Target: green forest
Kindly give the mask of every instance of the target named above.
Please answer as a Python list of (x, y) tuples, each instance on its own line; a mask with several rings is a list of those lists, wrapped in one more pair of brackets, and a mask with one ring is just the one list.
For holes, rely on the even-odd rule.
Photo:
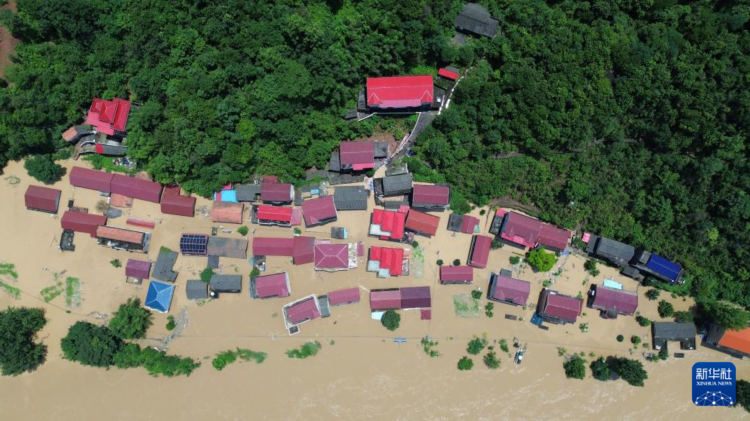
[(394, 125), (392, 119), (378, 118), (349, 124), (341, 117), (354, 106), (367, 76), (435, 73), (437, 66), (456, 65), (468, 72), (453, 95), (452, 104), (416, 141), (410, 164), (418, 180), (450, 182), (456, 193), (481, 206), (503, 197), (539, 209), (540, 218), (570, 228), (580, 228), (651, 249), (685, 265), (693, 294), (701, 301), (728, 300), (750, 307), (750, 169), (747, 144), (750, 127), (750, 7), (746, 1), (608, 0), (478, 0), (500, 19), (500, 34), (492, 39), (471, 39), (465, 47), (452, 43), (453, 21), (463, 2), (451, 0), (282, 0), (270, 2), (181, 0), (168, 2), (151, 0), (18, 0), (19, 14), (3, 11), (0, 20), (21, 40), (0, 93), (0, 165), (33, 154), (53, 154), (64, 148), (59, 133), (80, 119), (94, 96), (128, 98), (136, 104), (127, 129), (132, 157), (160, 183), (178, 183), (204, 197), (225, 183), (247, 180), (252, 174), (275, 174), (288, 181), (302, 181), (306, 168), (323, 168), (338, 142), (368, 135)]

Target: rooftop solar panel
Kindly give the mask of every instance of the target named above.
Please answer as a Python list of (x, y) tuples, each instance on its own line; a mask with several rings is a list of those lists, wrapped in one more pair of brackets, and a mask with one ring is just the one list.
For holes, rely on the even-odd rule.
[(188, 234), (183, 234), (180, 240), (180, 250), (183, 255), (206, 255), (207, 253), (208, 235)]

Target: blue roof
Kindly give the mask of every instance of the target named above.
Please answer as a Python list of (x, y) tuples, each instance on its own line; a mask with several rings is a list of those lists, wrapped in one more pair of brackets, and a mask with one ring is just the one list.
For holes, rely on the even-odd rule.
[[(219, 201), (224, 202), (229, 202), (238, 203), (236, 192), (236, 190), (222, 190), (221, 192), (220, 190), (221, 197)], [(217, 201), (218, 196), (216, 192), (214, 195), (214, 201)]]
[(679, 276), (682, 270), (682, 268), (677, 264), (665, 258), (655, 254), (652, 254), (646, 266), (646, 268), (657, 274), (661, 275), (672, 281), (676, 280)]
[(160, 281), (152, 280), (149, 286), (144, 306), (157, 312), (168, 313), (175, 287), (175, 286)]

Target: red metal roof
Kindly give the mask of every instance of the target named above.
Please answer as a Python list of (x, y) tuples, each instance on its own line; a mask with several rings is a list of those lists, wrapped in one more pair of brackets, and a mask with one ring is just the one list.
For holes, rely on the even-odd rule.
[(336, 209), (333, 195), (304, 201), (302, 204), (302, 209), (306, 225), (311, 226), (318, 224), (328, 219), (337, 217), (337, 209)]
[(96, 127), (97, 131), (109, 135), (114, 135), (116, 131), (125, 132), (131, 103), (123, 99), (115, 98), (111, 101), (98, 98), (94, 98), (91, 106), (87, 114), (86, 123)]
[(474, 234), (474, 229), (480, 222), (478, 218), (468, 215), (464, 215), (462, 222), (461, 229), (460, 227), (460, 232), (468, 234)]
[(127, 277), (132, 277), (138, 279), (148, 279), (149, 277), (151, 266), (151, 262), (129, 259), (126, 264), (125, 273)]
[(736, 350), (750, 355), (750, 328), (746, 328), (744, 329), (735, 331), (733, 330), (726, 330), (723, 335), (718, 344), (723, 347)]
[(147, 228), (153, 229), (155, 227), (155, 223), (153, 222), (140, 219), (136, 218), (128, 218), (126, 222), (127, 225), (132, 225)]
[(254, 237), (252, 245), (253, 249), (252, 251), (254, 255), (271, 256), (277, 256), (292, 257), (295, 244), (295, 238), (285, 238), (263, 237)]
[(173, 195), (163, 195), (161, 201), (161, 212), (165, 214), (179, 215), (182, 216), (193, 217), (196, 202), (196, 198), (178, 195)]
[(461, 282), (468, 281), (469, 283), (473, 282), (473, 268), (469, 266), (440, 266), (440, 282)]
[(281, 183), (263, 183), (261, 186), (261, 200), (265, 202), (291, 202), (293, 199), (293, 187), (291, 184)]
[(144, 237), (144, 233), (142, 232), (128, 230), (101, 225), (96, 228), (96, 237), (111, 240), (126, 242), (136, 244), (143, 244)]
[(295, 236), (293, 242), (293, 248), (292, 252), (293, 262), (296, 265), (311, 263), (314, 261), (314, 249), (315, 237)]
[(539, 244), (559, 250), (564, 250), (567, 246), (572, 235), (570, 231), (553, 226), (549, 224), (543, 223), (537, 240)]
[(438, 72), (438, 75), (452, 80), (457, 80), (459, 76), (460, 75), (456, 72), (451, 71), (446, 69), (447, 68), (440, 68)]
[(431, 307), (431, 295), (429, 286), (421, 286), (419, 287), (407, 287), (401, 288), (401, 308), (404, 309), (427, 308)]
[(532, 218), (513, 212), (506, 214), (506, 219), (500, 236), (504, 239), (526, 247), (534, 247), (537, 242), (537, 238), (541, 229), (542, 223)]
[(433, 205), (446, 206), (449, 204), (450, 190), (448, 186), (426, 185), (415, 184), (413, 187), (412, 206), (425, 205)]
[(290, 207), (284, 207), (265, 205), (258, 205), (258, 219), (267, 221), (290, 222), (292, 218), (292, 213), (293, 209)]
[(161, 198), (162, 185), (153, 181), (143, 180), (138, 178), (125, 176), (120, 174), (115, 174), (112, 179), (111, 184), (111, 192), (138, 199), (148, 201), (155, 203), (159, 203)]
[(224, 202), (214, 202), (211, 212), (212, 222), (232, 223), (241, 224), (243, 221), (244, 206), (240, 203)]
[(630, 315), (634, 314), (638, 305), (638, 295), (633, 292), (609, 288), (602, 286), (596, 286), (594, 299), (591, 305), (594, 308), (609, 310), (616, 310), (620, 313)]
[(254, 278), (255, 290), (258, 298), (281, 297), (288, 297), (290, 293), (288, 285), (288, 274), (284, 272)]
[(374, 142), (370, 141), (363, 141), (359, 142), (340, 142), (340, 161), (341, 165), (369, 165), (371, 169), (374, 165)]
[(404, 228), (406, 216), (404, 213), (392, 211), (389, 211), (378, 209), (373, 210), (372, 224), (380, 225), (382, 231), (392, 233), (386, 238), (397, 241), (402, 240), (404, 233)]
[(96, 234), (96, 230), (98, 226), (106, 224), (106, 217), (99, 215), (76, 212), (66, 211), (61, 219), (61, 225), (63, 229), (67, 229), (75, 231), (89, 233), (93, 238)]
[(29, 185), (25, 193), (25, 204), (27, 208), (38, 209), (56, 213), (58, 209), (59, 202), (61, 195), (61, 191), (56, 189), (33, 185)]
[(479, 268), (486, 268), (487, 266), (488, 260), (492, 242), (492, 238), (487, 236), (479, 235), (475, 235), (473, 239), (473, 247), (472, 252), (467, 263), (472, 266)]
[(262, 183), (278, 183), (278, 177), (276, 176), (271, 175), (267, 175), (262, 178)]
[(408, 214), (405, 224), (405, 228), (413, 231), (432, 236), (435, 235), (438, 229), (440, 221), (439, 217), (411, 209)]
[(376, 77), (367, 79), (367, 105), (383, 108), (396, 108), (419, 107), (425, 104), (433, 102), (433, 77), (427, 76)]
[(315, 268), (318, 269), (348, 269), (348, 244), (315, 244), (314, 248)]
[(179, 185), (167, 185), (169, 186), (164, 186), (164, 189), (162, 195), (162, 200), (164, 197), (171, 196), (179, 196), (181, 192), (181, 189)]
[(98, 171), (80, 167), (73, 167), (69, 175), (70, 184), (76, 187), (86, 188), (89, 189), (106, 192), (111, 192), (111, 184), (114, 174)]
[(513, 278), (497, 275), (493, 275), (494, 285), (491, 285), (492, 297), (493, 298), (500, 301), (512, 300), (516, 305), (526, 305), (530, 292), (530, 283), (525, 281), (520, 280)]
[(329, 305), (339, 305), (344, 304), (355, 303), (360, 301), (360, 292), (359, 288), (349, 288), (330, 292), (328, 295)]
[(300, 302), (286, 309), (288, 320), (294, 324), (300, 323), (306, 320), (311, 320), (321, 317), (316, 303), (317, 299), (313, 297), (313, 298)]
[(376, 290), (370, 292), (370, 303), (372, 311), (379, 311), (393, 309), (399, 309), (401, 305), (401, 290), (394, 290), (380, 291)]
[(403, 259), (404, 249), (373, 246), (370, 249), (369, 261), (378, 261), (380, 269), (388, 269), (391, 276), (397, 276), (403, 274)]
[(564, 320), (575, 321), (577, 317), (581, 314), (583, 301), (576, 298), (552, 293), (548, 289), (543, 292), (547, 294), (547, 300), (543, 310), (543, 314), (546, 315), (559, 318)]

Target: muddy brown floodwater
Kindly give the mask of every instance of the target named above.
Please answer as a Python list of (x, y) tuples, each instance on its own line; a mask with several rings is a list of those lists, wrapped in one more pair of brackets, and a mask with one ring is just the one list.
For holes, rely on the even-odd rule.
[[(419, 238), (425, 257), (424, 276), (380, 279), (365, 271), (363, 260), (356, 270), (334, 273), (314, 272), (312, 265), (293, 266), (284, 258), (269, 257), (268, 273), (285, 270), (290, 272), (293, 293), (291, 299), (251, 300), (248, 293), (249, 262), (222, 258), (221, 272), (243, 274), (243, 293), (228, 295), (200, 306), (185, 299), (185, 280), (197, 278), (206, 258), (180, 256), (175, 267), (179, 274), (171, 315), (187, 308), (190, 325), (172, 342), (168, 352), (198, 358), (204, 365), (187, 378), (152, 378), (141, 369), (124, 370), (87, 368), (62, 359), (59, 345), (69, 326), (78, 320), (100, 321), (96, 316), (109, 314), (129, 297), (145, 298), (145, 286), (125, 284), (124, 269), (111, 267), (110, 260), (144, 257), (97, 246), (92, 238), (77, 233), (75, 253), (62, 253), (57, 248), (60, 232), (59, 217), (25, 210), (23, 195), (30, 180), (20, 163), (11, 163), (0, 177), (0, 262), (16, 264), (18, 282), (8, 281), (23, 291), (18, 301), (0, 291), (0, 307), (26, 305), (46, 308), (49, 323), (39, 336), (49, 347), (48, 361), (35, 372), (11, 378), (0, 378), (0, 406), (4, 420), (88, 420), (99, 419), (264, 420), (309, 419), (384, 420), (617, 419), (641, 421), (655, 419), (748, 419), (742, 409), (694, 407), (691, 402), (691, 366), (698, 361), (732, 361), (738, 368), (740, 378), (750, 378), (748, 364), (705, 348), (686, 352), (686, 359), (644, 364), (650, 376), (643, 388), (632, 387), (621, 381), (566, 380), (557, 347), (586, 354), (630, 356), (628, 342), (617, 343), (617, 334), (645, 336), (644, 342), (651, 342), (648, 328), (639, 327), (631, 316), (605, 321), (589, 308), (579, 322), (589, 323), (589, 331), (582, 334), (577, 325), (553, 326), (545, 332), (528, 323), (533, 310), (496, 304), (493, 317), (459, 318), (454, 314), (452, 295), (469, 293), (476, 286), (486, 290), (490, 271), (509, 267), (517, 277), (532, 282), (532, 303), (550, 274), (535, 273), (528, 267), (511, 268), (508, 258), (518, 252), (507, 246), (491, 253), (489, 270), (476, 270), (474, 286), (439, 286), (435, 260), (466, 259), (471, 236), (446, 231), (448, 213), (441, 214), (441, 227), (435, 239)], [(430, 285), (433, 296), (433, 320), (421, 321), (418, 311), (403, 311), (402, 327), (392, 334), (370, 318), (367, 291), (375, 288)], [(331, 317), (302, 324), (300, 334), (289, 338), (280, 315), (283, 304), (312, 293), (320, 294), (347, 287), (361, 287), (362, 303), (334, 308)], [(136, 200), (123, 217), (109, 221), (111, 225), (123, 226), (127, 215), (157, 221), (149, 259), (154, 260), (161, 245), (176, 249), (182, 232), (209, 233), (212, 225), (209, 219), (161, 215), (158, 205)], [(503, 366), (497, 371), (486, 369), (477, 355), (473, 371), (459, 372), (456, 366), (472, 336), (484, 334), (493, 341), (518, 339), (529, 347), (523, 365), (514, 365), (509, 355), (500, 354)], [(585, 293), (589, 285), (612, 276), (633, 291), (637, 284), (602, 265), (601, 274), (593, 279), (583, 271), (584, 258), (572, 254), (559, 260), (554, 288), (569, 294)], [(81, 305), (68, 309), (63, 295), (45, 304), (39, 291), (54, 284), (54, 272), (81, 279)], [(218, 373), (209, 362), (215, 353), (240, 347), (269, 353), (265, 363), (234, 363)], [(369, 212), (341, 212), (336, 226), (347, 226), (351, 238), (366, 244), (390, 245), (366, 236)], [(95, 209), (98, 193), (70, 187), (67, 177), (53, 187), (63, 190), (61, 206), (74, 197), (77, 205)], [(317, 356), (304, 360), (289, 360), (283, 352), (315, 339), (324, 345)], [(166, 334), (166, 316), (159, 313), (143, 345), (157, 345)], [(438, 342), (439, 358), (429, 358), (418, 343), (426, 334)], [(647, 301), (641, 293), (640, 314), (657, 320), (656, 303)], [(249, 235), (292, 235), (288, 228), (262, 228)], [(302, 231), (320, 238), (328, 238), (329, 225)], [(678, 310), (689, 308), (691, 301), (666, 297)], [(525, 317), (525, 321), (506, 321), (505, 313)], [(476, 208), (484, 234), (489, 222)], [(401, 347), (393, 342), (394, 336), (408, 339)], [(630, 357), (643, 360), (641, 348)], [(211, 204), (200, 198), (198, 207)]]

